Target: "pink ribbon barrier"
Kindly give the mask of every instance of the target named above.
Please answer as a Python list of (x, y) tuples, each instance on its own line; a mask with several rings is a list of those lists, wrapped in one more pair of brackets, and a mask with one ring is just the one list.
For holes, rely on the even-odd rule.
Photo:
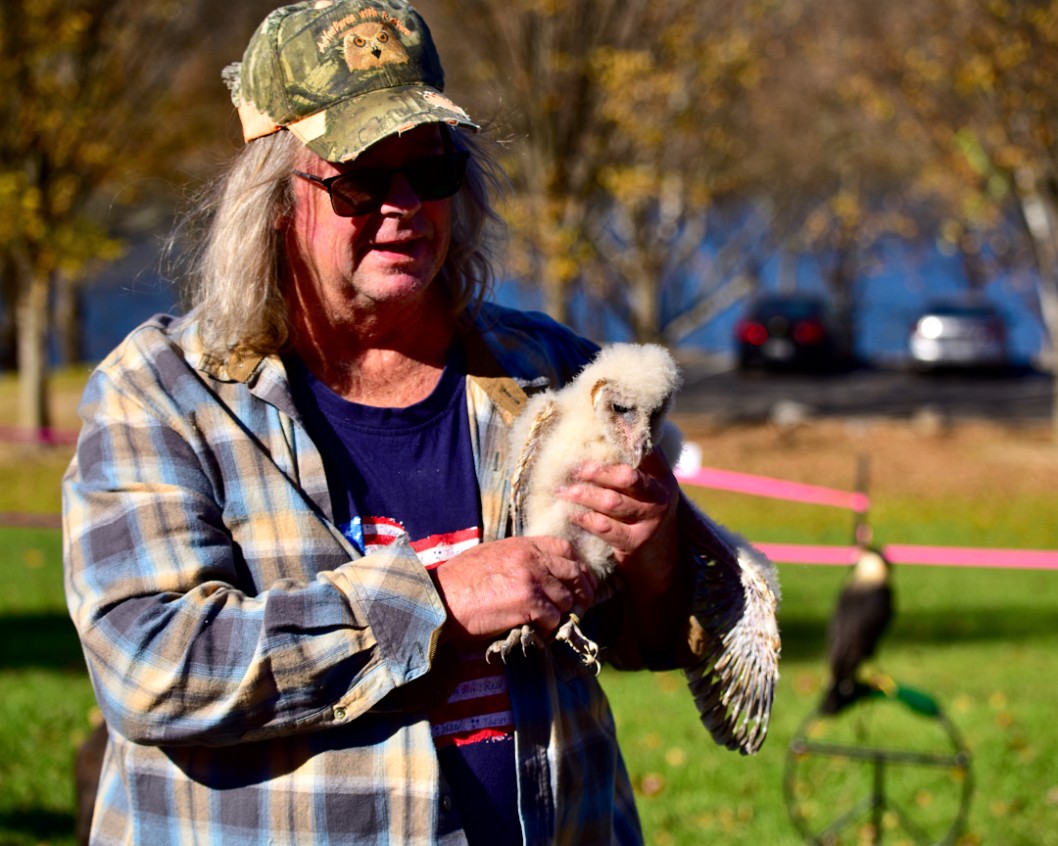
[[(869, 509), (870, 499), (866, 494), (711, 468), (683, 470), (678, 467), (675, 472), (677, 480), (686, 484), (772, 498), (844, 508), (863, 513)], [(946, 547), (893, 544), (885, 546), (885, 554), (895, 564), (907, 564), (958, 567), (1058, 570), (1058, 551), (1015, 549)], [(775, 562), (847, 566), (855, 562), (858, 552), (857, 547), (772, 543), (757, 543), (757, 547)], [(50, 429), (36, 431), (0, 426), (0, 441), (54, 444), (76, 443), (77, 433)], [(4, 514), (0, 515), (0, 525), (35, 525), (51, 527), (58, 524), (58, 516)]]
[(702, 468), (691, 471), (682, 471), (677, 468), (675, 476), (682, 483), (766, 497), (846, 508), (859, 512), (866, 512), (869, 508), (870, 500), (866, 494), (846, 491), (765, 477), (710, 468)]
[[(865, 494), (710, 468), (697, 468), (686, 470), (676, 467), (675, 475), (680, 483), (784, 500), (841, 507), (864, 513), (869, 509), (870, 498)], [(895, 564), (959, 567), (1058, 570), (1058, 550), (1044, 550), (948, 547), (892, 544), (884, 547), (886, 556)], [(774, 543), (757, 543), (757, 547), (775, 562), (847, 566), (856, 560), (859, 550), (853, 546), (832, 546)]]
[(1001, 549), (991, 548), (938, 547), (894, 544), (885, 546), (886, 555), (895, 563), (963, 567), (984, 567), (997, 568), (1058, 570), (1058, 550)]
[[(893, 544), (884, 546), (886, 557), (895, 564), (958, 567), (971, 567), (1038, 570), (1058, 570), (1058, 550), (949, 547)], [(856, 559), (859, 550), (852, 546), (832, 546), (774, 543), (757, 543), (756, 546), (772, 560), (781, 563), (792, 563), (826, 565), (851, 565)]]
[(8, 426), (0, 426), (0, 442), (17, 443), (33, 443), (45, 445), (71, 445), (76, 443), (79, 432), (59, 430), (47, 427), (38, 429)]
[(852, 546), (829, 546), (782, 543), (758, 543), (754, 542), (754, 546), (766, 555), (771, 560), (778, 563), (788, 563), (847, 566), (855, 562), (858, 552), (857, 548)]

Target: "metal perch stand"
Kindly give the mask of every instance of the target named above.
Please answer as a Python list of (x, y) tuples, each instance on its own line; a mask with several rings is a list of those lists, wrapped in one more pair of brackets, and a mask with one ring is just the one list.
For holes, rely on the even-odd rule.
[[(870, 657), (893, 611), (886, 559), (870, 553), (871, 537), (866, 496), (854, 516), (853, 537), (861, 556), (844, 585), (828, 629), (828, 654), (832, 683), (821, 706), (803, 722), (788, 748), (784, 784), (787, 808), (794, 825), (807, 842), (824, 846), (881, 844), (887, 834), (900, 835), (900, 843), (952, 845), (964, 827), (972, 789), (970, 755), (956, 729), (933, 697), (880, 676), (865, 682), (858, 671), (863, 661)], [(856, 488), (865, 495), (868, 484), (868, 459), (860, 457)]]
[[(887, 833), (898, 834), (916, 844), (952, 845), (963, 830), (972, 792), (971, 757), (959, 734), (932, 697), (913, 689), (892, 685), (889, 691), (880, 690), (833, 718), (814, 711), (802, 724), (788, 747), (784, 784), (785, 799), (791, 820), (806, 842), (823, 846), (837, 846), (843, 842), (882, 844)], [(903, 706), (913, 719), (926, 720), (935, 728), (935, 749), (899, 749), (876, 742), (877, 736), (859, 744), (845, 739), (850, 736), (866, 737), (873, 710), (895, 703)], [(938, 770), (958, 792), (955, 802), (915, 802), (915, 770)], [(880, 733), (892, 737), (894, 725), (891, 713)], [(932, 817), (922, 822), (919, 817), (930, 812)]]

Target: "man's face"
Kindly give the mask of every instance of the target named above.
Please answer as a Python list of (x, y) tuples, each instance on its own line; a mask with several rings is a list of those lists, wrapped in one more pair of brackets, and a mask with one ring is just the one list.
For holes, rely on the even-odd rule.
[[(385, 197), (375, 210), (353, 217), (342, 217), (334, 213), (328, 193), (317, 184), (301, 178), (294, 179), (295, 208), (292, 220), (287, 222), (287, 244), (293, 288), (294, 314), (300, 312), (311, 321), (314, 310), (323, 309), (325, 322), (341, 322), (344, 317), (357, 320), (394, 305), (407, 309), (437, 302), (431, 286), (447, 255), (451, 233), (451, 199), (422, 201), (402, 174), (394, 174)], [(301, 171), (325, 178), (362, 168), (391, 170), (445, 151), (438, 125), (423, 125), (400, 135), (392, 135), (368, 149), (351, 164), (331, 164), (309, 153), (296, 165)]]

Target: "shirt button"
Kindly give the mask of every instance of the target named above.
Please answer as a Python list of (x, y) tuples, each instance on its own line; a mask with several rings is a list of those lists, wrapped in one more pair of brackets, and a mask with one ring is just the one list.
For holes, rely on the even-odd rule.
[(343, 721), (346, 719), (347, 713), (345, 708), (341, 706), (334, 707), (333, 713), (335, 720), (339, 721)]
[(453, 804), (451, 797), (447, 795), (442, 797), (441, 803), (442, 809), (446, 812), (451, 812)]

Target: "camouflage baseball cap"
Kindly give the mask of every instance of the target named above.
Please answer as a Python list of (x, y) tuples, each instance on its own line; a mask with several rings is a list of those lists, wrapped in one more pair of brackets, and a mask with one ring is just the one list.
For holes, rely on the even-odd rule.
[(251, 38), (241, 62), (226, 68), (223, 75), (231, 90), (247, 142), (286, 128), (322, 159), (335, 162), (351, 160), (380, 139), (424, 123), (441, 122), (478, 129), (466, 112), (443, 95), (444, 73), (428, 27), (419, 14), (403, 0), (313, 0), (280, 7), (268, 15)]

